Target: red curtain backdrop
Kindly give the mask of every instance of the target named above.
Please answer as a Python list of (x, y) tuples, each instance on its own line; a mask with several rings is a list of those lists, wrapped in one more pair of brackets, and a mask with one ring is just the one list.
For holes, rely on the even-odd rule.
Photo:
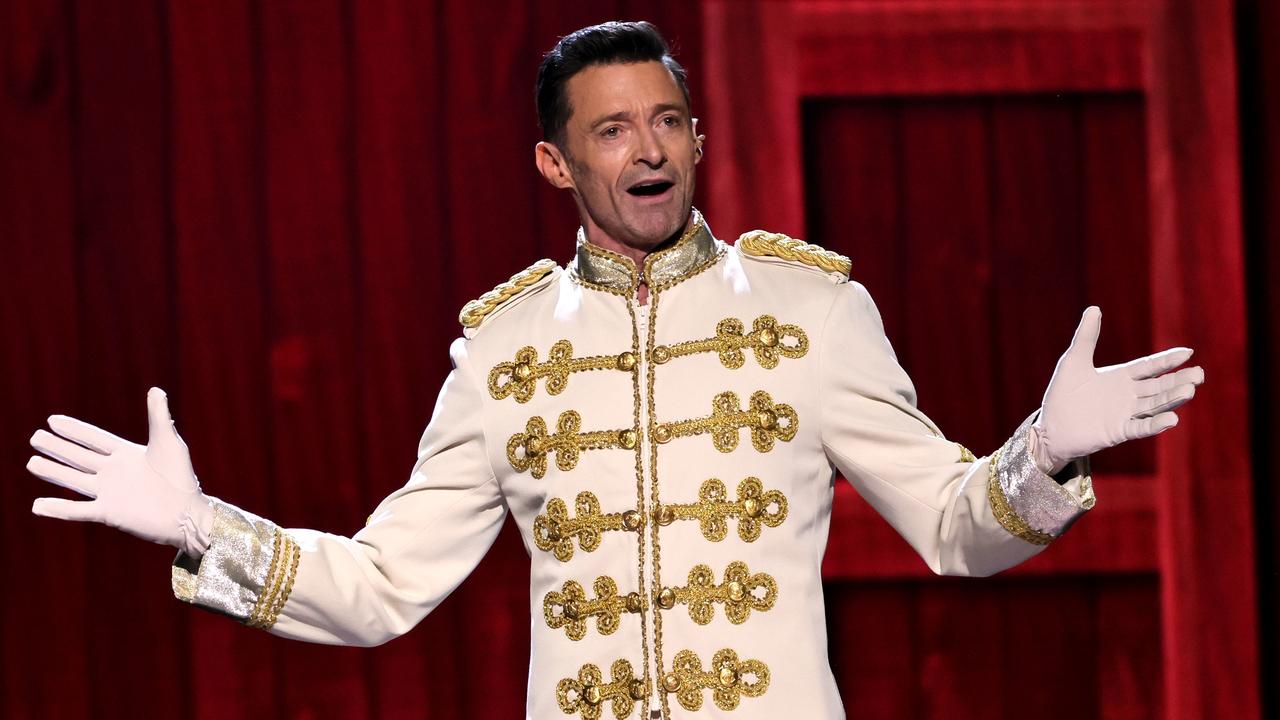
[[(1101, 303), (1105, 316), (1100, 362), (1116, 362), (1177, 341), (1151, 325), (1158, 263), (1192, 277), (1203, 257), (1165, 257), (1152, 244), (1169, 193), (1151, 189), (1153, 101), (1131, 88), (1063, 85), (1062, 93), (998, 93), (956, 73), (943, 52), (902, 62), (876, 95), (853, 97), (859, 68), (805, 64), (777, 40), (788, 4), (761, 2), (745, 15), (727, 1), (427, 2), (420, 0), (225, 0), (214, 2), (0, 0), (0, 513), (5, 591), (0, 598), (0, 715), (7, 717), (509, 718), (523, 715), (528, 662), (527, 557), (510, 522), (478, 571), (414, 631), (376, 650), (337, 648), (283, 641), (174, 601), (168, 588), (171, 551), (105, 529), (30, 516), (31, 499), (55, 491), (24, 472), (28, 438), (50, 413), (70, 414), (143, 442), (146, 388), (164, 386), (206, 492), (285, 524), (352, 534), (380, 498), (404, 482), (442, 380), (460, 306), (539, 257), (569, 260), (577, 221), (570, 200), (547, 186), (534, 171), (533, 75), (540, 55), (567, 31), (608, 19), (649, 19), (663, 29), (691, 74), (694, 108), (709, 139), (697, 203), (726, 240), (756, 224), (803, 236), (850, 255), (930, 413), (955, 440), (987, 453), (1034, 407), (1085, 303)], [(826, 565), (830, 655), (851, 718), (1208, 717), (1168, 686), (1169, 653), (1212, 641), (1170, 634), (1167, 537), (1156, 531), (1167, 456), (1148, 443), (1097, 457), (1099, 509), (1032, 565), (993, 580), (937, 580), (846, 487), (840, 494)], [(1232, 685), (1195, 666), (1196, 692), (1236, 694), (1241, 718), (1256, 717), (1257, 664), (1244, 664)], [(1245, 142), (1280, 126), (1274, 52), (1243, 95), (1267, 108)], [(1263, 598), (1277, 596), (1271, 573), (1280, 504), (1259, 507)], [(1159, 22), (1176, 29), (1164, 55), (1200, 69), (1191, 17), (1175, 12)], [(1255, 256), (1276, 265), (1274, 212), (1256, 210)], [(1211, 371), (1206, 391), (1244, 400), (1252, 379)], [(1275, 152), (1252, 167), (1255, 198), (1276, 197)], [(1009, 7), (1064, 7), (1065, 17), (1091, 17), (1087, 2), (1010, 0)], [(1260, 311), (1255, 350), (1280, 347), (1274, 316)], [(1092, 77), (1123, 77), (1139, 64), (1080, 63)], [(1252, 629), (1252, 577), (1244, 580), (1235, 620)], [(903, 94), (893, 83), (919, 80), (915, 72), (935, 80), (930, 96)], [(808, 100), (781, 107), (777, 88), (799, 82)], [(1210, 192), (1194, 208), (1206, 217), (1230, 201)], [(1110, 16), (1147, 13), (1147, 4), (1116, 1)], [(1087, 58), (1096, 49), (1066, 44), (1052, 58)], [(992, 35), (996, 50), (1022, 47), (1007, 28)], [(845, 88), (814, 100), (815, 76)], [(979, 13), (991, 3), (938, 2), (933, 4)], [(1278, 638), (1270, 624), (1262, 656), (1271, 663)], [(1213, 424), (1196, 403), (1189, 429)], [(1250, 296), (1260, 308), (1278, 297), (1264, 288)], [(887, 7), (872, 1), (789, 5)], [(941, 47), (970, 51), (941, 28)], [(1214, 530), (1218, 548), (1236, 542), (1230, 530)], [(1225, 313), (1219, 321), (1239, 331), (1243, 320)], [(1221, 297), (1243, 292), (1243, 274)], [(1187, 126), (1165, 128), (1178, 144)], [(891, 46), (857, 46), (873, 57)]]

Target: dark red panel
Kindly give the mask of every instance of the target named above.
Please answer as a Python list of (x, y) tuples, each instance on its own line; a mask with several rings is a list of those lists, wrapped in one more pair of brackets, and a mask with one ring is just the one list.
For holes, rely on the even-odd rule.
[(979, 456), (993, 452), (1008, 436), (1010, 428), (997, 425), (996, 393), (981, 390), (1000, 386), (993, 374), (994, 359), (1002, 352), (991, 342), (997, 331), (990, 323), (993, 302), (990, 137), (987, 108), (975, 101), (906, 103), (902, 113), (901, 185), (904, 198), (901, 241), (906, 262), (900, 269), (905, 334), (892, 339), (915, 382), (920, 406), (949, 438), (972, 449)]
[(852, 277), (866, 286), (878, 306), (891, 341), (905, 337), (904, 312), (906, 300), (902, 271), (905, 248), (903, 241), (901, 115), (895, 103), (855, 103), (813, 102), (805, 106), (804, 121), (807, 223), (812, 233), (807, 239), (852, 258)]
[(0, 542), (7, 591), (0, 595), (0, 639), (1, 713), (15, 717), (84, 717), (91, 702), (83, 682), (69, 692), (65, 677), (90, 677), (87, 636), (97, 619), (90, 614), (90, 593), (96, 591), (86, 572), (90, 562), (89, 528), (34, 516), (28, 511), (35, 497), (74, 495), (30, 476), (23, 468), (32, 452), (26, 441), (51, 413), (71, 410), (78, 394), (81, 363), (76, 278), (74, 163), (72, 137), (74, 95), (74, 43), (64, 5), (25, 0), (0, 4), (0, 76), (6, 79), (0, 101), (0, 251), (0, 284), (4, 297), (0, 305), (0, 385), (6, 408), (0, 414)]
[[(370, 504), (361, 485), (363, 449), (359, 433), (359, 382), (356, 376), (357, 305), (352, 120), (350, 30), (345, 3), (283, 2), (261, 5), (266, 225), (271, 385), (269, 416), (272, 454), (267, 479), (276, 496), (267, 514), (282, 524), (350, 534), (363, 525)], [(281, 669), (290, 679), (278, 689), (292, 712), (359, 718), (369, 713), (364, 670), (368, 657), (357, 650), (281, 643)]]
[[(77, 207), (77, 284), (80, 290), (81, 384), (79, 401), (65, 411), (141, 444), (147, 440), (146, 391), (152, 384), (167, 385), (175, 378), (174, 342), (177, 328), (169, 231), (170, 211), (167, 158), (165, 18), (162, 5), (151, 2), (76, 5), (72, 24), (76, 45), (75, 123), (72, 129)], [(93, 601), (88, 609), (89, 698), (93, 707), (108, 708), (126, 716), (172, 716), (184, 710), (190, 669), (185, 626), (188, 616), (174, 612), (167, 577), (173, 550), (143, 543), (97, 524), (89, 529), (90, 557), (86, 575)], [(137, 628), (119, 618), (146, 619), (148, 642), (137, 643)], [(121, 648), (130, 647), (129, 663), (120, 663)], [(119, 587), (139, 589), (125, 594), (106, 590)]]
[[(270, 422), (262, 409), (268, 401), (266, 261), (263, 222), (261, 92), (253, 10), (247, 1), (218, 4), (176, 3), (167, 15), (170, 52), (170, 173), (173, 202), (174, 305), (182, 323), (175, 348), (179, 367), (175, 384), (166, 387), (175, 422), (192, 451), (194, 466), (206, 492), (256, 512), (268, 513), (276, 496), (270, 480)], [(276, 647), (266, 635), (205, 612), (194, 612), (173, 600), (167, 611), (191, 619), (192, 691), (186, 702), (198, 717), (210, 718), (278, 715)]]

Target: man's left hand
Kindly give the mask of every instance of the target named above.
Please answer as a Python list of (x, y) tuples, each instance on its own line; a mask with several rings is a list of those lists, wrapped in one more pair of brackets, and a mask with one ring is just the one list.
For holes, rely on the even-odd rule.
[(1031, 428), (1030, 446), (1038, 468), (1047, 474), (1056, 474), (1072, 460), (1127, 441), (1156, 435), (1176, 425), (1179, 419), (1173, 411), (1194, 396), (1196, 387), (1204, 382), (1204, 370), (1198, 366), (1170, 372), (1187, 362), (1193, 351), (1189, 348), (1177, 347), (1122, 364), (1099, 368), (1094, 368), (1094, 353), (1100, 332), (1101, 310), (1092, 305), (1085, 311), (1071, 345), (1058, 362), (1043, 399), (1040, 415)]

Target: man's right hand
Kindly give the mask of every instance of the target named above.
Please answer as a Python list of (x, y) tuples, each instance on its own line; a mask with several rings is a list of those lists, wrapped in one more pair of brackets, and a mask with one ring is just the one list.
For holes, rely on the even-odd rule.
[(85, 502), (57, 498), (37, 498), (31, 509), (37, 515), (67, 520), (100, 522), (153, 542), (171, 545), (197, 558), (207, 550), (214, 514), (208, 498), (201, 492), (186, 445), (177, 432), (169, 411), (165, 392), (153, 386), (148, 393), (149, 437), (147, 446), (138, 445), (80, 420), (62, 415), (49, 416), (48, 422), (55, 435), (41, 429), (30, 438), (31, 446), (48, 457), (33, 456), (25, 467), (36, 476), (94, 499)]

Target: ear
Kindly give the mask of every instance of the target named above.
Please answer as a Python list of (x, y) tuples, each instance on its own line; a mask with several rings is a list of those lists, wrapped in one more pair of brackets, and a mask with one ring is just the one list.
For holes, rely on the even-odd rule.
[(558, 147), (548, 141), (541, 141), (535, 145), (535, 165), (542, 176), (553, 186), (559, 189), (574, 189), (575, 187), (571, 172), (566, 158)]
[(695, 137), (695, 164), (701, 161), (703, 155), (703, 151), (702, 147), (705, 140), (705, 135), (697, 135), (697, 128), (698, 118), (694, 118), (692, 118), (692, 131)]

